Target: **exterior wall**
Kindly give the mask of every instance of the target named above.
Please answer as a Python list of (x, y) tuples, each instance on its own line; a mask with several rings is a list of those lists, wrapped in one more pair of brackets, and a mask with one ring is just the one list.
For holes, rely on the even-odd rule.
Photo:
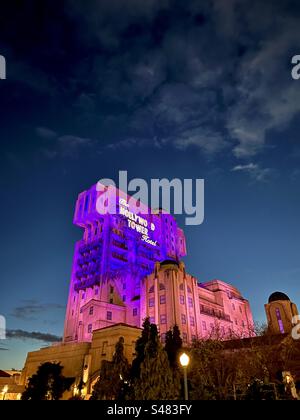
[(280, 334), (291, 333), (293, 326), (293, 317), (298, 315), (298, 310), (295, 304), (288, 300), (281, 300), (279, 301), (274, 301), (265, 305), (265, 309), (267, 318), (269, 331), (274, 334)]
[(136, 341), (141, 334), (141, 329), (136, 327), (132, 327), (120, 324), (112, 327), (102, 329), (94, 332), (90, 350), (89, 352), (90, 358), (89, 374), (88, 393), (92, 393), (92, 386), (97, 380), (99, 376), (101, 364), (102, 360), (112, 360), (113, 354), (115, 350), (115, 346), (121, 336), (124, 338), (124, 353), (130, 364), (134, 358), (135, 350), (135, 345)]
[[(81, 378), (83, 373), (85, 356), (88, 354), (90, 347), (90, 343), (69, 343), (54, 346), (38, 350), (38, 351), (28, 353), (21, 379), (21, 384), (25, 386), (32, 375), (36, 373), (40, 365), (46, 362), (60, 362), (63, 367), (63, 375), (67, 377)], [(67, 399), (73, 395), (72, 391), (64, 393), (64, 399)]]
[(207, 333), (210, 334), (215, 328), (211, 325), (214, 323), (213, 318), (218, 325), (218, 334), (225, 338), (231, 338), (234, 336), (238, 338), (242, 338), (252, 336), (254, 333), (254, 325), (252, 313), (249, 302), (244, 298), (242, 296), (238, 289), (230, 285), (219, 280), (215, 280), (208, 283), (201, 284), (199, 288), (200, 312), (204, 322), (208, 323)]
[(148, 276), (143, 280), (142, 293), (144, 297), (141, 311), (144, 318), (149, 317), (151, 321), (159, 326), (160, 333), (163, 340), (167, 331), (176, 324), (180, 329), (184, 343), (191, 343), (194, 339), (205, 338), (219, 338), (223, 339), (235, 337), (247, 337), (253, 335), (253, 322), (252, 315), (248, 301), (243, 298), (237, 289), (218, 280), (200, 286), (196, 279), (185, 272), (185, 267), (183, 263), (177, 264), (171, 262), (167, 263), (157, 264), (154, 273)]
[[(46, 362), (60, 362), (63, 367), (63, 375), (67, 377), (74, 377), (75, 379), (72, 389), (64, 394), (63, 399), (68, 399), (73, 396), (74, 390), (82, 380), (86, 384), (82, 394), (88, 397), (92, 392), (92, 388), (99, 376), (101, 364), (102, 360), (112, 360), (116, 344), (121, 336), (124, 338), (124, 353), (130, 364), (133, 360), (135, 349), (135, 343), (141, 332), (139, 328), (130, 326), (123, 324), (117, 324), (112, 326), (104, 328), (94, 331), (91, 342), (85, 343), (65, 343), (36, 351), (28, 354), (22, 374), (19, 387), (15, 393), (15, 400), (18, 393), (22, 393), (30, 377), (37, 372), (39, 366)], [(5, 384), (13, 380), (10, 378), (5, 378)]]

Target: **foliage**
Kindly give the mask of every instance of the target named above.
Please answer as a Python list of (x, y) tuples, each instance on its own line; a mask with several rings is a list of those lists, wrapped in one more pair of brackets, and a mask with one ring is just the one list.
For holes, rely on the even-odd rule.
[(62, 375), (63, 367), (58, 363), (52, 363), (48, 362), (41, 365), (38, 369), (37, 373), (32, 376), (29, 380), (28, 384), (22, 396), (22, 400), (59, 400), (62, 396), (64, 392), (70, 389), (74, 381), (74, 378), (67, 378)]
[(163, 348), (160, 342), (156, 326), (152, 326), (148, 342), (145, 347), (145, 356), (140, 368), (140, 377), (134, 382), (134, 391), (135, 399), (140, 400), (167, 400), (178, 399), (180, 392), (180, 383), (176, 379), (170, 366), (168, 356), (166, 352)]
[(173, 328), (168, 331), (166, 335), (165, 350), (167, 352), (170, 365), (172, 369), (177, 369), (179, 366), (179, 354), (182, 347), (182, 343), (183, 343), (181, 338), (180, 331), (177, 325), (176, 324)]
[(126, 391), (127, 385), (129, 381), (129, 364), (124, 354), (124, 340), (121, 336), (115, 347), (115, 352), (113, 356), (113, 360), (111, 362), (104, 360), (101, 365), (100, 377), (95, 386), (93, 392), (91, 399), (96, 400), (121, 400), (125, 398)]

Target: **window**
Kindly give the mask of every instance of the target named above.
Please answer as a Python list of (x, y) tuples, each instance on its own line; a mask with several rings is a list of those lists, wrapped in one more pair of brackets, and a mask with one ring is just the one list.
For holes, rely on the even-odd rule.
[(124, 283), (123, 286), (123, 290), (126, 290), (126, 283)]
[(89, 334), (92, 333), (92, 324), (89, 324), (88, 327), (88, 332)]
[(154, 285), (150, 287), (149, 292), (150, 293), (154, 293)]
[(87, 212), (89, 205), (89, 196), (86, 196), (84, 208), (84, 212)]
[(166, 296), (165, 295), (161, 295), (160, 298), (160, 304), (165, 304), (166, 302)]
[(113, 294), (114, 292), (114, 287), (112, 286), (110, 286), (110, 294)]
[(242, 313), (242, 307), (241, 306), (239, 307), (240, 313)]
[(149, 320), (150, 320), (150, 324), (155, 324), (155, 317), (150, 317)]
[(72, 316), (74, 316), (74, 310), (72, 310)]
[(193, 328), (195, 325), (195, 321), (194, 317), (191, 316), (190, 319), (190, 324)]
[(183, 342), (186, 343), (187, 343), (187, 333), (183, 333)]
[(182, 290), (183, 292), (184, 288), (183, 282), (181, 285), (180, 283), (180, 290)]
[(159, 289), (160, 291), (165, 290), (165, 286), (161, 283), (160, 282)]
[(83, 293), (82, 296), (82, 300), (86, 299), (85, 298), (85, 293)]
[(123, 295), (123, 299), (122, 297), (123, 302), (126, 302), (126, 295)]
[(235, 312), (235, 306), (236, 305), (232, 304), (232, 308)]
[(186, 315), (182, 314), (181, 315), (181, 320), (182, 324), (186, 324)]
[(187, 289), (188, 293), (192, 293), (191, 289), (188, 285)]
[(202, 321), (202, 327), (203, 331), (207, 331), (207, 326), (205, 321)]
[(180, 304), (184, 305), (185, 303), (185, 299), (183, 295), (180, 295)]
[(107, 311), (107, 320), (110, 321), (112, 320), (112, 312), (111, 311)]
[(80, 308), (80, 312), (82, 315), (83, 311), (83, 308)]
[(149, 307), (154, 307), (155, 303), (155, 299), (154, 298), (150, 298), (149, 301)]
[(160, 318), (160, 323), (162, 324), (166, 324), (167, 323), (167, 319), (166, 315), (161, 315)]
[(110, 304), (113, 304), (113, 298), (110, 298), (110, 302), (109, 300)]
[(280, 309), (278, 308), (276, 308), (276, 315), (277, 319), (280, 332), (283, 334), (285, 333), (284, 327), (281, 316)]
[(89, 315), (93, 315), (94, 311), (94, 307), (92, 305), (89, 310)]
[(137, 308), (134, 308), (133, 311), (133, 315), (134, 317), (137, 316), (138, 312)]
[(76, 296), (74, 296), (73, 300), (74, 304), (76, 300)]
[(95, 288), (95, 295), (98, 295), (99, 293), (99, 288)]
[(188, 298), (188, 304), (190, 308), (193, 308), (193, 299), (192, 298)]
[(106, 340), (104, 343), (103, 341), (102, 348), (102, 356), (106, 356), (107, 349), (108, 343)]

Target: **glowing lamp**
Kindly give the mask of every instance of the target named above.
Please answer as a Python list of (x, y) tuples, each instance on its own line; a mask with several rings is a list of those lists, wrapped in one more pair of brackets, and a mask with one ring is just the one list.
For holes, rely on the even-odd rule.
[(182, 367), (187, 367), (189, 364), (190, 360), (189, 356), (185, 353), (183, 353), (180, 357), (180, 363)]

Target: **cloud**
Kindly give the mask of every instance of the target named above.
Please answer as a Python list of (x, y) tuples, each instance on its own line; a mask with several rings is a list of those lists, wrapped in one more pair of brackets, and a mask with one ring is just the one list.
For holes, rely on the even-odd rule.
[(52, 343), (61, 341), (61, 337), (56, 336), (48, 333), (34, 332), (30, 332), (22, 330), (8, 330), (7, 333), (7, 339), (12, 339), (35, 340), (40, 341), (47, 343)]
[(267, 181), (272, 174), (273, 170), (269, 168), (261, 168), (258, 164), (250, 163), (248, 164), (235, 166), (232, 170), (232, 172), (243, 172), (249, 174), (251, 177), (253, 179), (260, 182), (265, 181)]
[[(51, 19), (43, 19), (42, 24), (32, 26), (32, 36), (40, 36), (37, 28), (44, 27), (40, 38), (48, 48), (36, 47), (25, 68), (36, 68), (37, 82), (28, 76), (30, 84), (44, 87), (58, 108), (65, 108), (67, 117), (71, 116), (81, 126), (80, 135), (72, 131), (70, 135), (56, 134), (52, 129), (38, 127), (38, 135), (55, 143), (42, 148), (44, 156), (50, 159), (79, 156), (81, 152), (97, 146), (97, 142), (83, 133), (93, 127), (104, 133), (109, 146), (115, 138), (116, 148), (132, 147), (136, 144), (146, 145), (156, 138), (156, 145), (172, 147), (184, 151), (194, 146), (210, 157), (226, 147), (238, 159), (250, 159), (265, 151), (269, 147), (284, 145), (284, 136), (273, 136), (273, 132), (283, 132), (289, 123), (300, 115), (298, 84), (291, 78), (291, 58), (299, 49), (299, 12), (293, 0), (284, 2), (253, 0), (209, 0), (205, 3), (194, 0), (186, 2), (163, 0), (137, 0), (67, 1), (62, 20), (59, 13), (53, 13), (53, 2), (45, 0), (42, 7), (52, 10)], [(25, 4), (18, 12), (9, 11), (16, 21), (17, 35), (22, 34), (24, 17), (31, 12)], [(32, 37), (15, 36), (11, 49), (28, 52)], [(68, 46), (61, 42), (63, 32), (62, 21), (68, 29)], [(28, 70), (22, 74), (24, 66), (17, 70), (19, 78), (27, 78)], [(54, 55), (58, 59), (53, 63)]]
[(36, 130), (37, 135), (42, 138), (49, 140), (49, 139), (53, 139), (57, 138), (57, 133), (54, 131), (46, 127), (37, 127)]
[(9, 349), (8, 348), (4, 348), (0, 347), (0, 351), (9, 351)]
[(73, 158), (78, 156), (79, 152), (92, 146), (96, 143), (93, 139), (72, 135), (59, 135), (53, 130), (49, 128), (45, 127), (37, 127), (36, 130), (37, 135), (44, 140), (51, 141), (51, 143), (41, 149), (43, 156), (49, 159), (53, 159), (57, 157), (66, 158)]
[(60, 153), (62, 157), (75, 157), (78, 155), (79, 151), (85, 148), (92, 146), (95, 142), (93, 140), (89, 138), (85, 138), (72, 135), (65, 135), (58, 138), (57, 141)]
[(34, 320), (38, 319), (41, 314), (46, 312), (59, 310), (63, 310), (64, 306), (59, 304), (45, 303), (47, 304), (38, 303), (37, 301), (33, 300), (27, 300), (29, 301), (24, 301), (24, 304), (13, 309), (12, 316), (18, 319), (27, 320)]

